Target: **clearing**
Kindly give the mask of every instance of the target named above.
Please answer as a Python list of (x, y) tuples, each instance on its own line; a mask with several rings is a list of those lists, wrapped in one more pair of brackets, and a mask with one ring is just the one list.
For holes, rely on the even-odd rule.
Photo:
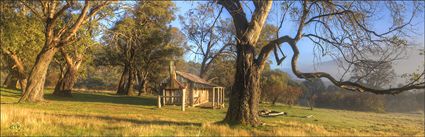
[[(140, 135), (149, 136), (165, 135), (170, 136), (214, 136), (218, 135), (225, 136), (249, 136), (253, 135), (266, 136), (291, 136), (295, 135), (302, 136), (310, 135), (321, 136), (325, 135), (334, 136), (350, 136), (357, 135), (366, 136), (375, 135), (398, 136), (402, 135), (413, 136), (424, 136), (424, 113), (413, 114), (360, 112), (317, 108), (312, 111), (305, 107), (295, 106), (271, 106), (267, 104), (262, 104), (260, 109), (266, 108), (268, 109), (288, 112), (289, 116), (283, 116), (261, 119), (267, 125), (255, 128), (249, 127), (231, 127), (216, 123), (224, 118), (226, 109), (217, 109), (187, 108), (185, 112), (180, 111), (180, 106), (166, 106), (160, 109), (156, 108), (156, 97), (152, 96), (133, 97), (119, 96), (106, 93), (74, 93), (72, 98), (61, 98), (52, 96), (51, 91), (47, 90), (45, 96), (46, 102), (35, 104), (15, 104), (21, 95), (19, 91), (0, 88), (1, 100), (1, 136), (23, 135), (42, 136), (68, 135), (77, 136), (100, 136), (104, 135), (113, 136), (136, 136)], [(314, 115), (310, 118), (304, 118), (309, 115)]]

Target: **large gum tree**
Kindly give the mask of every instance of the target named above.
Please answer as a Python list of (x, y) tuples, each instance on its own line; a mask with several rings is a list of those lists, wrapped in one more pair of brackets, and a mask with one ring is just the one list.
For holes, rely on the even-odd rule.
[[(38, 1), (34, 1), (20, 1), (24, 6), (30, 10), (32, 14), (41, 20), (44, 24), (45, 39), (43, 48), (39, 53), (31, 70), (28, 76), (27, 85), (19, 101), (20, 102), (28, 101), (31, 102), (38, 102), (44, 100), (44, 86), (47, 70), (55, 54), (60, 48), (68, 45), (75, 40), (75, 35), (82, 25), (88, 23), (90, 18), (97, 15), (98, 12), (112, 2), (110, 1), (93, 1), (85, 0), (84, 2), (76, 1), (57, 1), (53, 0), (45, 1), (42, 0)], [(74, 14), (78, 17), (74, 20), (69, 20), (63, 23), (59, 21), (66, 14)], [(72, 12), (65, 12), (68, 10), (72, 10)]]
[[(260, 95), (259, 87), (261, 74), (270, 53), (274, 52), (275, 58), (279, 65), (285, 56), (276, 52), (282, 46), (289, 46), (293, 53), (291, 60), (291, 67), (294, 74), (299, 78), (305, 79), (318, 78), (324, 78), (329, 80), (336, 86), (346, 89), (363, 92), (371, 92), (377, 94), (394, 94), (413, 89), (424, 89), (424, 75), (423, 71), (412, 75), (411, 79), (403, 86), (395, 88), (379, 89), (371, 88), (356, 82), (342, 79), (337, 79), (325, 72), (317, 72), (305, 73), (300, 71), (297, 67), (298, 58), (300, 54), (299, 49), (300, 40), (304, 39), (312, 41), (313, 45), (303, 45), (306, 49), (308, 46), (326, 50), (340, 56), (342, 61), (352, 64), (359, 63), (371, 57), (367, 55), (373, 54), (383, 58), (373, 58), (379, 60), (394, 60), (397, 58), (396, 53), (401, 48), (406, 46), (406, 30), (412, 23), (412, 21), (417, 15), (419, 8), (423, 8), (423, 2), (412, 2), (374, 1), (372, 2), (360, 1), (289, 1), (289, 6), (282, 6), (281, 10), (289, 10), (289, 14), (284, 15), (292, 18), (292, 22), (296, 25), (287, 25), (285, 21), (281, 21), (279, 29), (283, 28), (279, 31), (288, 30), (283, 34), (288, 34), (279, 37), (264, 45), (260, 45), (257, 43), (260, 33), (264, 26), (273, 5), (273, 1), (263, 1), (257, 0), (251, 1), (225, 0), (215, 1), (224, 7), (232, 17), (236, 32), (236, 46), (237, 52), (235, 80), (230, 95), (228, 111), (224, 120), (227, 123), (257, 126), (261, 123), (258, 117), (257, 111)], [(392, 24), (384, 32), (376, 31), (372, 25), (378, 15), (385, 15), (392, 19)], [(251, 17), (247, 17), (246, 11), (251, 11)], [(377, 13), (382, 10), (386, 10), (385, 14)], [(289, 34), (291, 29), (295, 29), (294, 34)], [(261, 48), (260, 52), (256, 52), (255, 48)]]

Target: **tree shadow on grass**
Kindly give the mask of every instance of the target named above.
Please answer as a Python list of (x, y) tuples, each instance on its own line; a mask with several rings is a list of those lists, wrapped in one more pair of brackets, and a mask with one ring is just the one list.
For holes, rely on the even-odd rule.
[(0, 91), (0, 95), (4, 96), (5, 94), (3, 93), (10, 94), (8, 93), (15, 95), (21, 95), (21, 92), (18, 92), (16, 89), (16, 92), (10, 91), (4, 89), (0, 89), (1, 93)]
[(106, 116), (102, 116), (84, 115), (77, 115), (59, 114), (49, 114), (51, 115), (65, 117), (70, 117), (85, 118), (90, 119), (92, 118), (97, 119), (110, 121), (117, 122), (129, 122), (135, 124), (146, 125), (150, 125), (175, 126), (202, 126), (202, 124), (200, 123), (189, 122), (175, 121), (156, 120), (142, 120), (127, 118), (122, 118)]
[(122, 104), (135, 105), (152, 106), (156, 106), (156, 102), (157, 102), (155, 98), (134, 96), (120, 96), (108, 94), (94, 93), (74, 93), (72, 95), (74, 96), (70, 97), (58, 97), (51, 94), (45, 94), (45, 96), (44, 96), (46, 100), (61, 101), (65, 101), (86, 102), (90, 102), (107, 103)]

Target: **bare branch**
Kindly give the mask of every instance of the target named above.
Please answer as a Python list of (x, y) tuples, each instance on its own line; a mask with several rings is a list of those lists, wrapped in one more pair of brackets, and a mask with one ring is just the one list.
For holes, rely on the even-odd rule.
[(27, 4), (27, 1), (21, 0), (20, 1), (25, 7), (29, 8), (34, 15), (38, 18), (42, 20), (45, 20), (46, 16), (44, 14), (40, 14), (36, 9), (33, 9), (35, 8)]
[[(291, 66), (294, 74), (299, 78), (307, 79), (314, 78), (326, 78), (332, 82), (333, 84), (337, 86), (345, 89), (358, 91), (363, 92), (369, 92), (377, 94), (398, 94), (402, 92), (403, 91), (414, 89), (423, 89), (425, 88), (425, 84), (424, 82), (415, 84), (412, 82), (402, 87), (396, 88), (380, 89), (376, 89), (367, 87), (360, 84), (349, 81), (338, 81), (329, 74), (324, 72), (305, 73), (301, 72), (297, 69), (297, 62), (299, 54), (299, 52), (298, 48), (295, 43), (295, 41), (289, 41), (288, 43), (292, 49), (294, 53), (294, 54), (291, 61)], [(421, 77), (423, 76), (422, 74)]]
[(286, 36), (281, 37), (270, 42), (262, 48), (256, 60), (257, 64), (260, 65), (264, 64), (267, 59), (268, 56), (271, 51), (280, 45), (280, 44), (289, 42), (293, 40), (290, 36), (286, 35)]
[(243, 10), (242, 7), (241, 3), (237, 0), (219, 0), (218, 3), (225, 7), (232, 17), (235, 25), (237, 37), (238, 39), (242, 39), (243, 34), (244, 36), (245, 31), (247, 28), (249, 23)]
[(302, 35), (301, 37), (305, 23), (305, 21), (308, 15), (309, 11), (309, 9), (307, 9), (307, 1), (305, 0), (303, 2), (303, 12), (299, 22), (298, 30), (296, 35), (294, 39), (295, 41), (299, 41), (297, 40), (301, 39)]
[(54, 23), (57, 19), (57, 18), (63, 14), (67, 9), (71, 7), (71, 4), (67, 2), (67, 4), (62, 7), (59, 11), (52, 16), (52, 23)]
[(63, 48), (60, 48), (60, 52), (61, 52), (66, 62), (69, 66), (73, 66), (74, 64), (74, 63), (71, 57), (65, 52)]
[(87, 10), (88, 12), (90, 6), (90, 2), (87, 0), (85, 0), (85, 4), (79, 16), (76, 21), (72, 26), (69, 31), (66, 32), (68, 32), (68, 36), (66, 36), (63, 40), (62, 39), (60, 43), (65, 43), (69, 42), (69, 40), (73, 35), (74, 37), (74, 35), (81, 25), (86, 17), (87, 13)]

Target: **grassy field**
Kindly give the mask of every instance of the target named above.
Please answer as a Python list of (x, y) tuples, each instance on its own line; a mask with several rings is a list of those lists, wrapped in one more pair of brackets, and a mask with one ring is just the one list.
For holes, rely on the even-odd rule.
[[(226, 109), (217, 110), (198, 108), (187, 108), (185, 112), (180, 111), (180, 106), (167, 106), (160, 109), (156, 108), (156, 98), (147, 96), (139, 97), (133, 97), (117, 96), (105, 93), (75, 93), (73, 98), (60, 98), (52, 96), (50, 91), (46, 91), (46, 102), (35, 104), (16, 104), (20, 94), (17, 90), (0, 89), (1, 97), (1, 136), (8, 136), (16, 135), (59, 136), (69, 135), (78, 136), (97, 136), (101, 135), (116, 136), (152, 136), (156, 135), (177, 136), (253, 136), (306, 136), (310, 135), (321, 136), (325, 135), (332, 136), (350, 136), (357, 135), (366, 136), (377, 135), (398, 136), (402, 135), (413, 136), (424, 136), (424, 114), (378, 113), (359, 112), (327, 109), (316, 109), (312, 111), (304, 107), (272, 106), (262, 103), (261, 108), (288, 112), (289, 116), (284, 116), (269, 118), (260, 118), (267, 125), (259, 127), (231, 127), (216, 123), (224, 118)], [(308, 115), (313, 115), (313, 118), (303, 118)]]

